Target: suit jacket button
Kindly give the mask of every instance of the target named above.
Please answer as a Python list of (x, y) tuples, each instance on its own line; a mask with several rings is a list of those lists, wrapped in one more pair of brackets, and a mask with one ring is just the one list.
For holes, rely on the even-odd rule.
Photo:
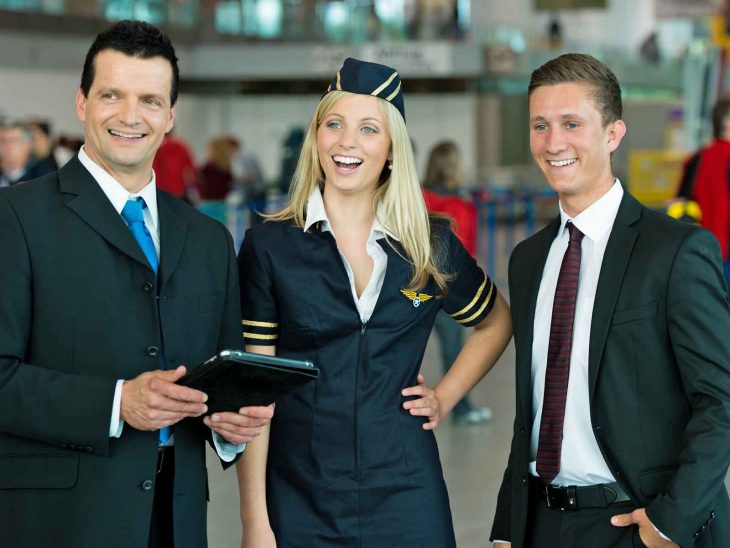
[(154, 287), (152, 283), (148, 281), (143, 284), (143, 288), (144, 292), (149, 293), (153, 290)]
[(146, 492), (150, 491), (153, 487), (153, 483), (152, 480), (144, 480), (141, 484), (141, 490)]
[(157, 357), (159, 354), (159, 348), (156, 346), (149, 346), (145, 351), (146, 355), (153, 358)]
[(527, 485), (527, 481), (526, 477), (522, 477), (522, 483), (523, 485)]

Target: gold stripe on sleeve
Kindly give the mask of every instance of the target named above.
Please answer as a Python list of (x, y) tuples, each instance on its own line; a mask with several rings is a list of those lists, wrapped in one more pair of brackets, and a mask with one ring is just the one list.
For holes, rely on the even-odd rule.
[(478, 289), (475, 295), (470, 303), (456, 313), (450, 314), (451, 317), (456, 318), (456, 317), (466, 313), (473, 307), (478, 300), (482, 293), (486, 285), (486, 283), (488, 278), (485, 272), (484, 277), (484, 281)]
[(278, 327), (278, 323), (266, 322), (257, 321), (251, 320), (242, 320), (242, 324), (248, 326), (259, 327), (274, 328)]
[(474, 314), (467, 318), (463, 319), (456, 319), (457, 322), (464, 324), (468, 323), (479, 316), (487, 306), (490, 302), (494, 289), (494, 283), (490, 284), (490, 289), (488, 294), (486, 298), (481, 306)]
[(243, 332), (244, 339), (245, 338), (255, 339), (262, 340), (272, 340), (277, 339), (279, 335), (278, 334), (268, 335), (259, 334), (247, 332)]

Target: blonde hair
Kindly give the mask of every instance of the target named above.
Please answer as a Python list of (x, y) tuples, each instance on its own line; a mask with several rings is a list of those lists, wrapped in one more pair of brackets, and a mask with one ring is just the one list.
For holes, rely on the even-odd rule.
[[(377, 219), (384, 227), (398, 238), (403, 254), (388, 240), (394, 250), (413, 266), (408, 289), (414, 290), (423, 288), (432, 276), (443, 294), (447, 283), (453, 277), (443, 270), (442, 266), (445, 261), (444, 250), (435, 237), (421, 191), (410, 142), (402, 115), (393, 105), (382, 99), (376, 98), (391, 138), (392, 170), (385, 167), (373, 199), (373, 211), (383, 215)], [(293, 220), (299, 227), (304, 227), (308, 199), (315, 187), (323, 188), (324, 178), (317, 151), (317, 131), (322, 121), (338, 100), (349, 92), (333, 91), (322, 97), (311, 121), (304, 140), (299, 160), (290, 187), (288, 204), (282, 211), (266, 218), (273, 221)]]
[(453, 192), (458, 190), (463, 184), (462, 158), (460, 150), (457, 144), (452, 141), (442, 141), (433, 147), (430, 153), (424, 184), (427, 188), (441, 189)]

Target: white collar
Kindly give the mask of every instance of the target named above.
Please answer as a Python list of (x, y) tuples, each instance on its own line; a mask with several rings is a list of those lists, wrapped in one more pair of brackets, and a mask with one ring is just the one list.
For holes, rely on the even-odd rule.
[(110, 201), (115, 209), (120, 215), (128, 199), (140, 197), (144, 199), (146, 205), (150, 213), (151, 219), (155, 229), (159, 231), (156, 186), (155, 174), (153, 170), (150, 182), (146, 185), (137, 193), (129, 193), (113, 176), (91, 159), (82, 146), (78, 154), (79, 160), (90, 173), (99, 185), (104, 193)]
[(573, 219), (564, 210), (561, 203), (559, 204), (561, 221), (560, 231), (559, 234), (562, 234), (567, 222), (569, 220), (587, 237), (592, 241), (597, 242), (608, 236), (613, 224), (621, 202), (624, 192), (620, 181), (616, 178), (614, 183), (610, 189), (602, 196)]
[[(328, 219), (323, 200), (322, 193), (317, 185), (311, 193), (308, 199), (307, 206), (307, 211), (305, 223), (303, 230), (305, 232), (318, 221), (322, 223), (321, 231), (328, 231), (332, 232), (331, 225)], [(382, 204), (379, 204), (375, 218), (371, 230), (371, 234), (376, 240), (386, 236), (398, 242), (399, 238), (381, 224), (379, 218), (384, 217), (384, 208)]]

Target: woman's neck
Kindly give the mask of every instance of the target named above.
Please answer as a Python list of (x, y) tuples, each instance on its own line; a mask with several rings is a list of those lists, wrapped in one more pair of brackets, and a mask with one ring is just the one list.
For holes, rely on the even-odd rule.
[(345, 195), (334, 192), (329, 192), (325, 189), (323, 196), (326, 214), (331, 226), (335, 234), (342, 234), (363, 231), (369, 232), (372, 226), (374, 218), (372, 195), (359, 194)]

